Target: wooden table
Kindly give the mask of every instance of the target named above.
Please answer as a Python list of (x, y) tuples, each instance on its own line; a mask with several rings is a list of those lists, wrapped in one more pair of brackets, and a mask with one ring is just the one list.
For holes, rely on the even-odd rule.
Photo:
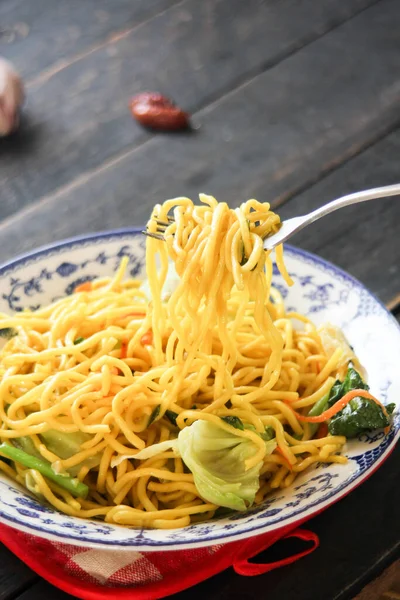
[[(346, 192), (399, 181), (400, 142), (400, 0), (202, 0), (67, 0), (2, 0), (0, 7), (0, 53), (14, 61), (27, 82), (27, 103), (21, 130), (11, 138), (0, 141), (0, 262), (55, 240), (82, 233), (145, 223), (153, 204), (176, 195), (196, 196), (202, 190), (234, 205), (251, 197), (270, 202), (285, 217), (302, 213)], [(366, 484), (308, 524), (321, 538), (321, 548), (294, 565), (258, 578), (244, 579), (229, 570), (195, 588), (177, 595), (177, 600), (204, 598), (227, 600), (261, 598), (272, 600), (344, 600), (353, 596), (399, 556), (400, 543), (398, 459), (399, 449)], [(396, 314), (400, 305), (400, 199), (393, 198), (347, 209), (301, 233), (294, 242), (336, 263), (360, 279)], [(193, 131), (179, 135), (153, 134), (144, 130), (133, 121), (127, 106), (134, 93), (152, 89), (170, 96), (193, 115)], [(0, 549), (0, 600), (68, 599), (66, 595), (42, 581), (4, 548)], [(266, 559), (276, 558), (289, 548), (271, 550)]]

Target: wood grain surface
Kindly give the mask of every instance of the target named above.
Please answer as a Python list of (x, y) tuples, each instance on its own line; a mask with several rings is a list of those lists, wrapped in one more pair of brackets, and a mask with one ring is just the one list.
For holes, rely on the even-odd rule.
[(0, 545), (0, 600), (10, 600), (15, 598), (26, 589), (30, 589), (30, 588), (38, 578), (31, 570), (7, 549), (4, 546)]
[(3, 0), (0, 4), (0, 54), (13, 61), (20, 72), (29, 82), (38, 77), (45, 71), (50, 72), (64, 68), (71, 62), (75, 62), (83, 55), (102, 45), (126, 34), (161, 12), (178, 3), (180, 0), (101, 0), (70, 0), (66, 2), (50, 0)]
[[(85, 172), (105, 166), (124, 153), (130, 155), (153, 136), (133, 121), (128, 106), (130, 98), (140, 91), (154, 89), (174, 98), (184, 109), (194, 113), (260, 70), (281, 61), (277, 67), (213, 109), (194, 117), (194, 123), (202, 128), (190, 137), (175, 136), (172, 149), (176, 154), (175, 175), (187, 170), (187, 163), (181, 161), (179, 152), (195, 152), (201, 172), (207, 169), (206, 160), (214, 160), (215, 154), (221, 159), (227, 150), (226, 138), (239, 117), (234, 113), (254, 101), (254, 107), (243, 115), (251, 124), (242, 123), (236, 132), (241, 136), (243, 127), (249, 127), (243, 143), (248, 142), (255, 126), (263, 138), (254, 140), (263, 154), (272, 143), (283, 148), (288, 141), (287, 134), (278, 142), (283, 132), (277, 130), (272, 140), (270, 129), (284, 119), (287, 130), (286, 116), (301, 107), (288, 94), (302, 95), (303, 87), (311, 92), (309, 80), (316, 67), (320, 71), (314, 74), (319, 80), (328, 65), (330, 49), (316, 48), (309, 54), (301, 55), (303, 65), (281, 60), (299, 46), (318, 38), (348, 15), (367, 4), (367, 0), (353, 0), (346, 4), (324, 1), (311, 22), (309, 16), (315, 1), (296, 2), (285, 0), (264, 4), (257, 0), (220, 2), (215, 5), (188, 0), (155, 17), (127, 35), (98, 49), (47, 78), (38, 80), (28, 91), (28, 101), (23, 128), (13, 139), (0, 144), (0, 185), (2, 190), (1, 219), (78, 178)], [(389, 71), (392, 60), (388, 51), (389, 64), (380, 76), (381, 96), (387, 93)], [(154, 138), (155, 147), (163, 153), (171, 138), (160, 136)], [(327, 54), (325, 64), (314, 65), (314, 52)], [(381, 36), (388, 21), (396, 17), (392, 8), (379, 29)], [(296, 81), (299, 68), (305, 68), (304, 79)], [(132, 170), (133, 155), (128, 166), (131, 176), (137, 170)], [(159, 184), (165, 178), (160, 164)], [(379, 61), (380, 41), (376, 40), (376, 50)], [(279, 151), (276, 147), (275, 161), (280, 161)], [(376, 94), (372, 88), (365, 91), (367, 95)], [(392, 101), (387, 97), (385, 113)], [(303, 123), (311, 115), (303, 114)], [(397, 45), (393, 39), (393, 55)], [(181, 193), (185, 183), (185, 177), (181, 183)], [(360, 47), (360, 56), (366, 48)], [(219, 126), (215, 130), (215, 117)], [(227, 114), (222, 120), (221, 111)]]
[[(400, 121), (400, 0), (202, 0), (67, 0), (2, 0), (0, 7), (0, 54), (13, 61), (26, 79), (27, 101), (20, 130), (10, 138), (0, 140), (0, 262), (65, 237), (102, 230), (144, 224), (154, 203), (181, 194), (194, 197), (202, 190), (234, 205), (250, 197), (271, 202), (284, 218), (304, 213), (336, 197), (355, 190), (400, 181)], [(258, 597), (273, 600), (349, 600), (399, 556), (400, 524), (397, 514), (399, 448), (369, 481), (307, 525), (321, 537), (321, 548), (298, 563), (259, 578), (241, 578), (229, 570), (174, 597), (178, 600), (248, 600)], [(357, 205), (324, 219), (298, 235), (293, 242), (338, 264), (363, 282), (400, 316), (400, 198)], [(193, 131), (177, 135), (156, 135), (141, 128), (131, 117), (128, 106), (131, 95), (149, 89), (161, 91), (193, 114)], [(4, 547), (0, 547), (0, 600), (66, 600), (70, 597), (38, 578)], [(289, 545), (273, 547), (262, 559), (274, 561), (297, 548)]]
[[(313, 252), (342, 267), (364, 283), (368, 287), (385, 303), (394, 309), (399, 302), (398, 293), (400, 285), (400, 245), (398, 238), (400, 219), (400, 196), (355, 205), (337, 212), (307, 228), (292, 238), (291, 243)], [(388, 185), (399, 181), (400, 130), (396, 130), (340, 167), (335, 169), (328, 175), (302, 193), (297, 195), (278, 209), (283, 219), (307, 213), (324, 203), (353, 191)]]

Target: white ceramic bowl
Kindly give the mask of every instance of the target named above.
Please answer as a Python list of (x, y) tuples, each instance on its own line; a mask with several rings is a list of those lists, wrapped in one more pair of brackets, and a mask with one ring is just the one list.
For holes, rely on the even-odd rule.
[[(347, 444), (346, 453), (350, 461), (345, 465), (322, 465), (301, 475), (289, 489), (272, 494), (263, 505), (229, 517), (176, 530), (137, 529), (107, 524), (94, 520), (84, 520), (67, 516), (41, 504), (24, 490), (0, 474), (0, 521), (15, 528), (50, 539), (84, 546), (142, 550), (163, 550), (202, 546), (231, 541), (274, 530), (311, 516), (338, 500), (367, 478), (388, 457), (400, 434), (400, 372), (398, 365), (400, 342), (400, 330), (396, 322), (376, 298), (351, 276), (315, 256), (294, 248), (286, 247), (286, 265), (296, 284), (289, 291), (278, 272), (274, 268), (274, 284), (283, 294), (287, 307), (309, 315), (318, 323), (329, 321), (341, 327), (367, 370), (372, 393), (385, 402), (397, 402), (393, 426), (388, 436), (381, 431), (363, 435)], [(0, 312), (18, 311), (26, 307), (35, 308), (70, 293), (78, 283), (113, 274), (124, 255), (130, 258), (130, 276), (144, 277), (145, 238), (136, 228), (92, 235), (62, 242), (17, 259), (0, 268), (1, 293)]]

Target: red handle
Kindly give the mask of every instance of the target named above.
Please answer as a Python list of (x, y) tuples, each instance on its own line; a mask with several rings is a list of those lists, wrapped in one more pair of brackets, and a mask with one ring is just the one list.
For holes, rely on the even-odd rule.
[(278, 561), (262, 564), (254, 563), (250, 563), (249, 559), (255, 556), (267, 548), (271, 546), (271, 542), (266, 542), (258, 539), (250, 540), (237, 554), (233, 561), (233, 567), (236, 573), (245, 576), (253, 576), (263, 574), (280, 567), (288, 565), (296, 561), (314, 551), (319, 545), (319, 537), (314, 533), (305, 529), (297, 529), (285, 535), (282, 539), (287, 539), (295, 537), (308, 542), (312, 542), (311, 546), (300, 552)]

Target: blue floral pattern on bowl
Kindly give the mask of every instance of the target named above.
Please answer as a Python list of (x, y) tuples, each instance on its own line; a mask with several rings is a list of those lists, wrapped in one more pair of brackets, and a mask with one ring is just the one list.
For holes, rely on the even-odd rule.
[[(286, 287), (275, 265), (274, 283), (284, 297), (287, 308), (307, 314), (318, 324), (328, 321), (342, 327), (368, 373), (371, 390), (386, 402), (397, 402), (393, 427), (387, 436), (382, 430), (365, 434), (347, 444), (346, 451), (349, 460), (346, 465), (319, 465), (298, 477), (290, 489), (276, 491), (260, 506), (256, 506), (245, 513), (234, 513), (211, 522), (196, 524), (180, 530), (152, 530), (115, 526), (92, 520), (83, 520), (61, 514), (42, 504), (4, 476), (0, 474), (0, 521), (28, 532), (55, 540), (97, 547), (143, 550), (194, 547), (230, 541), (274, 530), (312, 515), (337, 500), (371, 474), (388, 456), (400, 434), (400, 374), (397, 367), (397, 358), (400, 345), (400, 330), (396, 322), (376, 298), (351, 276), (319, 258), (298, 249), (286, 247), (286, 265), (295, 282), (292, 288)], [(128, 255), (130, 276), (145, 277), (145, 237), (136, 229), (97, 234), (63, 242), (17, 259), (0, 268), (1, 286), (0, 311), (5, 312), (33, 309), (71, 293), (77, 285), (95, 278), (113, 275), (123, 257)]]

